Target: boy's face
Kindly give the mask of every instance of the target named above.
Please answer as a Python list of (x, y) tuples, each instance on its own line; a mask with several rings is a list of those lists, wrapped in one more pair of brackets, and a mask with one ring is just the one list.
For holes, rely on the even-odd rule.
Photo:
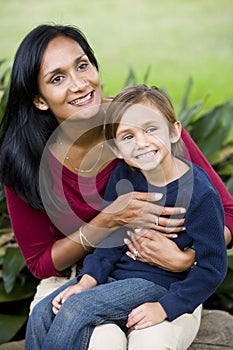
[(156, 168), (158, 165), (163, 166), (172, 157), (171, 152), (171, 142), (177, 142), (180, 136), (180, 123), (178, 122), (174, 126), (174, 132), (170, 133), (168, 121), (165, 117), (156, 107), (149, 104), (141, 103), (130, 106), (123, 115), (119, 126), (117, 130), (115, 144), (116, 142), (117, 149), (115, 152), (119, 158), (123, 158), (129, 165), (139, 168), (143, 171), (149, 171)]

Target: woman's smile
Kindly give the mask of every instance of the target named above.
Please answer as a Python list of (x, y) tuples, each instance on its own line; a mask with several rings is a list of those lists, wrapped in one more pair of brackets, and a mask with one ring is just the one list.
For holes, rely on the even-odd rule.
[(76, 105), (74, 106), (80, 105), (78, 106), (83, 105), (90, 103), (92, 100), (92, 96), (93, 98), (94, 91), (93, 91), (89, 93), (83, 97), (78, 98), (70, 102), (71, 105)]

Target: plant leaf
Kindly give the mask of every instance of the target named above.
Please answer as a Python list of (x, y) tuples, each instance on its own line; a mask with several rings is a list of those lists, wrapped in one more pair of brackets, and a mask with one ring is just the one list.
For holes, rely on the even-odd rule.
[(28, 317), (28, 315), (19, 315), (15, 316), (11, 315), (0, 314), (0, 331), (1, 329), (0, 336), (0, 344), (5, 343), (12, 339), (22, 327), (25, 323)]
[(3, 259), (3, 276), (4, 286), (7, 293), (9, 293), (13, 290), (16, 279), (18, 274), (26, 265), (25, 261), (19, 249), (20, 248), (7, 248), (6, 253)]
[(38, 283), (38, 280), (37, 280), (33, 277), (29, 278), (28, 277), (25, 284), (21, 283), (17, 280), (14, 286), (14, 289), (9, 293), (6, 292), (2, 280), (0, 280), (0, 303), (11, 302), (18, 301), (30, 298), (35, 294), (36, 287)]

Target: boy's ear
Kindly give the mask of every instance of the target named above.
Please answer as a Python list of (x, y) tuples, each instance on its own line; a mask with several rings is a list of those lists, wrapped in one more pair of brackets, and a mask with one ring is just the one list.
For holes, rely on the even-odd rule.
[(117, 158), (122, 159), (123, 159), (123, 157), (121, 153), (118, 148), (114, 145), (110, 145), (110, 147), (112, 151), (116, 156)]
[(33, 102), (35, 107), (40, 110), (44, 110), (44, 111), (49, 109), (49, 108), (46, 102), (45, 101), (41, 96), (37, 95), (34, 99), (34, 101)]
[(181, 136), (182, 126), (180, 122), (178, 121), (177, 120), (174, 124), (174, 127), (171, 134), (170, 139), (171, 143), (177, 143)]

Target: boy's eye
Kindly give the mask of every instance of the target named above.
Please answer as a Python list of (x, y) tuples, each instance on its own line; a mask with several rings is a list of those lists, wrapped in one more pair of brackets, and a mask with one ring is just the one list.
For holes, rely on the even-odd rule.
[(124, 138), (123, 136), (121, 140), (123, 141), (127, 141), (133, 138), (133, 135), (132, 134), (128, 134), (124, 136)]
[(150, 127), (146, 129), (146, 133), (151, 134), (153, 134), (157, 129), (154, 127)]

